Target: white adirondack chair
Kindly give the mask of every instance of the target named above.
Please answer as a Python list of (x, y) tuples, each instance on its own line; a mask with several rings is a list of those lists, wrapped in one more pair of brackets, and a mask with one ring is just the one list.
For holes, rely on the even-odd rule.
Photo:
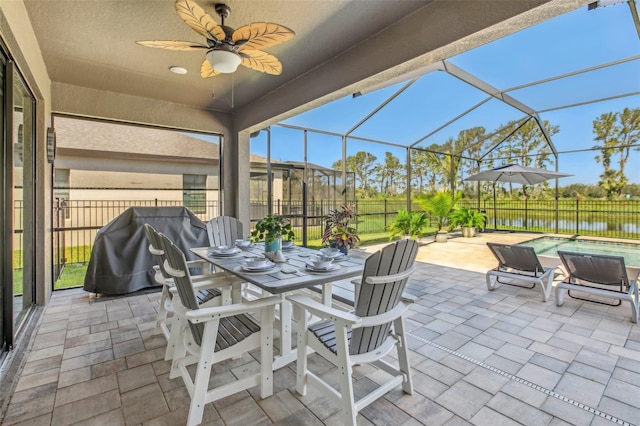
[(220, 216), (211, 219), (206, 224), (209, 242), (210, 246), (215, 247), (213, 246), (233, 245), (236, 239), (243, 239), (243, 223), (233, 217), (227, 216)]
[[(243, 223), (234, 217), (228, 216), (220, 216), (213, 218), (206, 223), (206, 225), (210, 246), (214, 247), (219, 246), (229, 246), (234, 245), (236, 240), (244, 238), (243, 233)], [(238, 284), (232, 287), (231, 299), (234, 304), (242, 300), (242, 285)], [(263, 294), (251, 293), (261, 297)], [(227, 295), (225, 292), (225, 299)]]
[[(342, 408), (343, 425), (356, 425), (356, 413), (401, 383), (404, 392), (409, 394), (413, 392), (406, 337), (402, 317), (414, 299), (403, 297), (402, 293), (408, 279), (415, 269), (414, 264), (418, 248), (417, 242), (413, 240), (402, 240), (387, 246), (370, 256), (366, 261), (361, 283), (356, 289), (355, 312), (345, 312), (317, 302), (308, 296), (298, 295), (287, 296), (293, 304), (298, 328), (297, 391), (302, 395), (306, 394), (307, 386), (311, 386), (322, 392)], [(351, 377), (353, 365), (371, 363), (391, 375), (389, 380), (367, 395), (355, 402)], [(339, 368), (339, 391), (308, 370), (307, 346)], [(395, 348), (397, 352), (399, 368), (382, 359)], [(321, 321), (307, 326), (308, 313), (321, 317)]]
[[(145, 224), (145, 232), (150, 243), (149, 248), (150, 253), (155, 257), (158, 264), (154, 269), (155, 273), (154, 279), (163, 286), (159, 308), (156, 320), (156, 332), (162, 332), (167, 340), (167, 349), (165, 353), (165, 360), (171, 360), (178, 337), (182, 331), (179, 325), (173, 323), (180, 321), (168, 315), (173, 311), (171, 305), (172, 296), (171, 289), (174, 285), (174, 279), (167, 272), (164, 267), (165, 256), (161, 244), (160, 234), (150, 224)], [(212, 273), (209, 262), (197, 260), (187, 262), (188, 268), (199, 268), (204, 274), (191, 276), (198, 301), (201, 306), (212, 306), (231, 303), (231, 285), (238, 281), (237, 277), (227, 273)]]
[[(164, 265), (167, 272), (174, 278), (178, 297), (173, 297), (172, 304), (176, 317), (189, 324), (189, 332), (183, 333), (181, 341), (176, 346), (173, 356), (170, 378), (182, 377), (191, 399), (187, 425), (195, 425), (201, 423), (205, 404), (261, 384), (261, 397), (265, 398), (273, 394), (273, 325), (275, 314), (275, 305), (281, 301), (278, 297), (270, 297), (248, 302), (204, 308), (199, 305), (195, 295), (184, 254), (170, 241), (160, 233), (161, 244), (166, 256)], [(249, 376), (209, 389), (209, 383), (213, 364), (228, 359), (236, 357), (260, 347), (260, 371)], [(187, 367), (193, 364), (197, 364), (193, 379)], [(260, 324), (251, 316), (251, 312), (260, 313)]]

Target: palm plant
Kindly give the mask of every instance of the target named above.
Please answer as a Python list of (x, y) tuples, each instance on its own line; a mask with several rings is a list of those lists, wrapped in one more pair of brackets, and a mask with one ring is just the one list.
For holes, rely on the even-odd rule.
[(454, 227), (457, 226), (473, 228), (482, 228), (484, 225), (485, 215), (467, 206), (463, 206), (454, 210), (450, 216), (450, 225)]
[(399, 210), (394, 221), (388, 227), (391, 234), (390, 239), (398, 235), (407, 235), (414, 239), (421, 238), (423, 235), (424, 228), (428, 225), (428, 217), (422, 212), (410, 212), (407, 210)]
[(387, 226), (390, 233), (390, 239), (398, 235), (404, 236), (405, 235), (409, 235), (411, 223), (411, 212), (404, 210), (399, 210), (393, 222)]
[(415, 239), (421, 238), (424, 234), (424, 229), (429, 225), (429, 219), (425, 213), (421, 212), (412, 212), (411, 218), (410, 229), (409, 235)]
[(423, 196), (418, 199), (418, 202), (422, 209), (435, 218), (439, 232), (446, 232), (448, 228), (451, 213), (454, 209), (456, 204), (463, 194), (460, 192), (454, 194), (450, 191), (441, 191), (431, 196)]

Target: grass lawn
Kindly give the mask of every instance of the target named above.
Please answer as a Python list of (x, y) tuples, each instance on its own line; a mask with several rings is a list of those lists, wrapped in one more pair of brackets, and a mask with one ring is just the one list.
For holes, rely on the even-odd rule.
[(86, 272), (87, 268), (87, 264), (69, 264), (64, 267), (59, 279), (56, 282), (54, 286), (55, 290), (68, 288), (79, 287), (83, 286)]

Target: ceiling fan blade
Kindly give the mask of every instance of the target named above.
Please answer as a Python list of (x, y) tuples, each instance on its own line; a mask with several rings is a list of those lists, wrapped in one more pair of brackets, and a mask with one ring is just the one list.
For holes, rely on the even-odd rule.
[(282, 72), (282, 64), (276, 57), (264, 51), (247, 49), (240, 52), (240, 55), (242, 60), (241, 64), (248, 68), (274, 75), (280, 75)]
[(220, 74), (220, 73), (214, 70), (210, 63), (207, 59), (205, 59), (201, 66), (201, 74), (202, 78), (206, 78), (213, 77)]
[(233, 41), (240, 46), (239, 50), (257, 50), (272, 46), (288, 40), (294, 37), (295, 33), (290, 29), (281, 25), (273, 23), (256, 22), (238, 28), (232, 35)]
[(189, 26), (197, 32), (208, 39), (212, 36), (216, 38), (219, 41), (224, 40), (226, 36), (222, 27), (217, 24), (210, 15), (209, 15), (197, 4), (193, 1), (189, 0), (177, 0), (175, 6), (177, 13), (185, 22)]
[(149, 41), (136, 41), (137, 44), (147, 47), (166, 49), (170, 50), (191, 51), (195, 50), (208, 49), (208, 47), (199, 43), (184, 41), (157, 40), (151, 40)]

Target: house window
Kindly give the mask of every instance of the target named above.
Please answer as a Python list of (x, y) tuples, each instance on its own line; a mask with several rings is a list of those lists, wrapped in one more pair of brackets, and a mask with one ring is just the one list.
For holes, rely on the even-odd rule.
[(206, 175), (199, 175), (183, 174), (183, 198), (184, 206), (188, 208), (193, 212), (197, 214), (206, 214)]

